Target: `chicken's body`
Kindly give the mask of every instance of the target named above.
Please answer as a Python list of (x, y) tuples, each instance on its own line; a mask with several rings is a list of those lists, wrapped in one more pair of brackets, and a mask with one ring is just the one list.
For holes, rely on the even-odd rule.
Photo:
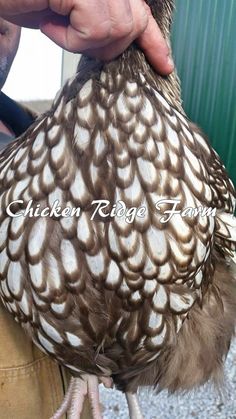
[[(222, 164), (202, 133), (185, 116), (176, 93), (171, 93), (171, 80), (160, 82), (137, 49), (132, 48), (122, 57), (101, 69), (91, 61), (81, 68), (74, 80), (67, 83), (50, 112), (42, 117), (21, 138), (5, 149), (0, 158), (0, 196), (1, 202), (0, 225), (0, 294), (6, 307), (30, 334), (35, 343), (69, 369), (76, 377), (86, 373), (111, 377), (120, 390), (135, 392), (140, 385), (151, 385), (172, 390), (190, 388), (218, 375), (231, 338), (234, 332), (234, 319), (236, 312), (236, 297), (230, 258), (236, 242), (236, 223), (233, 217), (235, 192)], [(32, 207), (51, 208), (57, 200), (60, 207), (80, 208), (79, 216), (11, 217), (5, 212), (8, 205), (15, 200), (23, 200), (22, 204), (10, 207), (12, 212), (22, 211), (32, 199)], [(94, 199), (110, 201), (109, 212), (118, 201), (123, 201), (127, 207), (143, 207), (146, 213), (135, 217), (131, 223), (117, 215), (105, 217), (98, 214), (93, 218), (95, 207)], [(216, 215), (210, 211), (207, 215), (193, 216), (176, 214), (165, 224), (162, 219), (164, 209), (173, 208), (172, 204), (161, 205), (159, 211), (155, 204), (162, 199), (180, 200), (178, 209), (195, 208), (216, 208)]]

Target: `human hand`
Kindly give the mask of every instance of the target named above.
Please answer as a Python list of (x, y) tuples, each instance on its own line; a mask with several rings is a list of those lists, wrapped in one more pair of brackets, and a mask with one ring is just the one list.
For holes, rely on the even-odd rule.
[(110, 60), (122, 53), (135, 39), (144, 52), (149, 61), (160, 74), (166, 75), (173, 71), (173, 64), (169, 55), (169, 49), (151, 12), (144, 0), (63, 0), (8, 0), (7, 5), (5, 0), (0, 0), (0, 10), (4, 17), (23, 26), (40, 28), (42, 32), (61, 47), (72, 52), (80, 52), (104, 60)]

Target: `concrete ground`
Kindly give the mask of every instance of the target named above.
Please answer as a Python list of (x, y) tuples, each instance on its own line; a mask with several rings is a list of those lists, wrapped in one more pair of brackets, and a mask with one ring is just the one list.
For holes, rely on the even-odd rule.
[[(143, 390), (139, 396), (140, 404), (145, 419), (232, 419), (236, 419), (236, 340), (231, 344), (231, 349), (228, 355), (225, 367), (225, 384), (223, 390), (224, 394), (220, 395), (216, 391), (210, 384), (205, 385), (197, 391), (180, 396), (168, 396), (167, 392), (163, 392), (156, 396), (147, 390)], [(128, 411), (125, 396), (116, 390), (108, 390), (100, 385), (100, 395), (102, 404), (105, 406), (104, 419), (128, 419)]]

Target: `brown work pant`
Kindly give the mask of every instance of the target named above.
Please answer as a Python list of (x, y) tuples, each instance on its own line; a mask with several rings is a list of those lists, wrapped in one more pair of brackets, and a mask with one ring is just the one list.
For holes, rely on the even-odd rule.
[(39, 350), (28, 338), (25, 333), (7, 312), (0, 302), (0, 419), (49, 419), (59, 406), (64, 396), (64, 387), (66, 387), (66, 379), (64, 371), (53, 361)]

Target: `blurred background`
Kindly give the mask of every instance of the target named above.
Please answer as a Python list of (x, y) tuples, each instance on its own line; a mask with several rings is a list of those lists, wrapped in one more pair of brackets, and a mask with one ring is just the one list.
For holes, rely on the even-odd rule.
[(190, 118), (199, 124), (208, 135), (212, 144), (222, 158), (236, 185), (236, 51), (235, 47), (236, 33), (236, 0), (176, 0), (176, 12), (173, 30), (173, 37), (174, 55), (179, 75), (182, 82), (182, 93), (185, 110)]

